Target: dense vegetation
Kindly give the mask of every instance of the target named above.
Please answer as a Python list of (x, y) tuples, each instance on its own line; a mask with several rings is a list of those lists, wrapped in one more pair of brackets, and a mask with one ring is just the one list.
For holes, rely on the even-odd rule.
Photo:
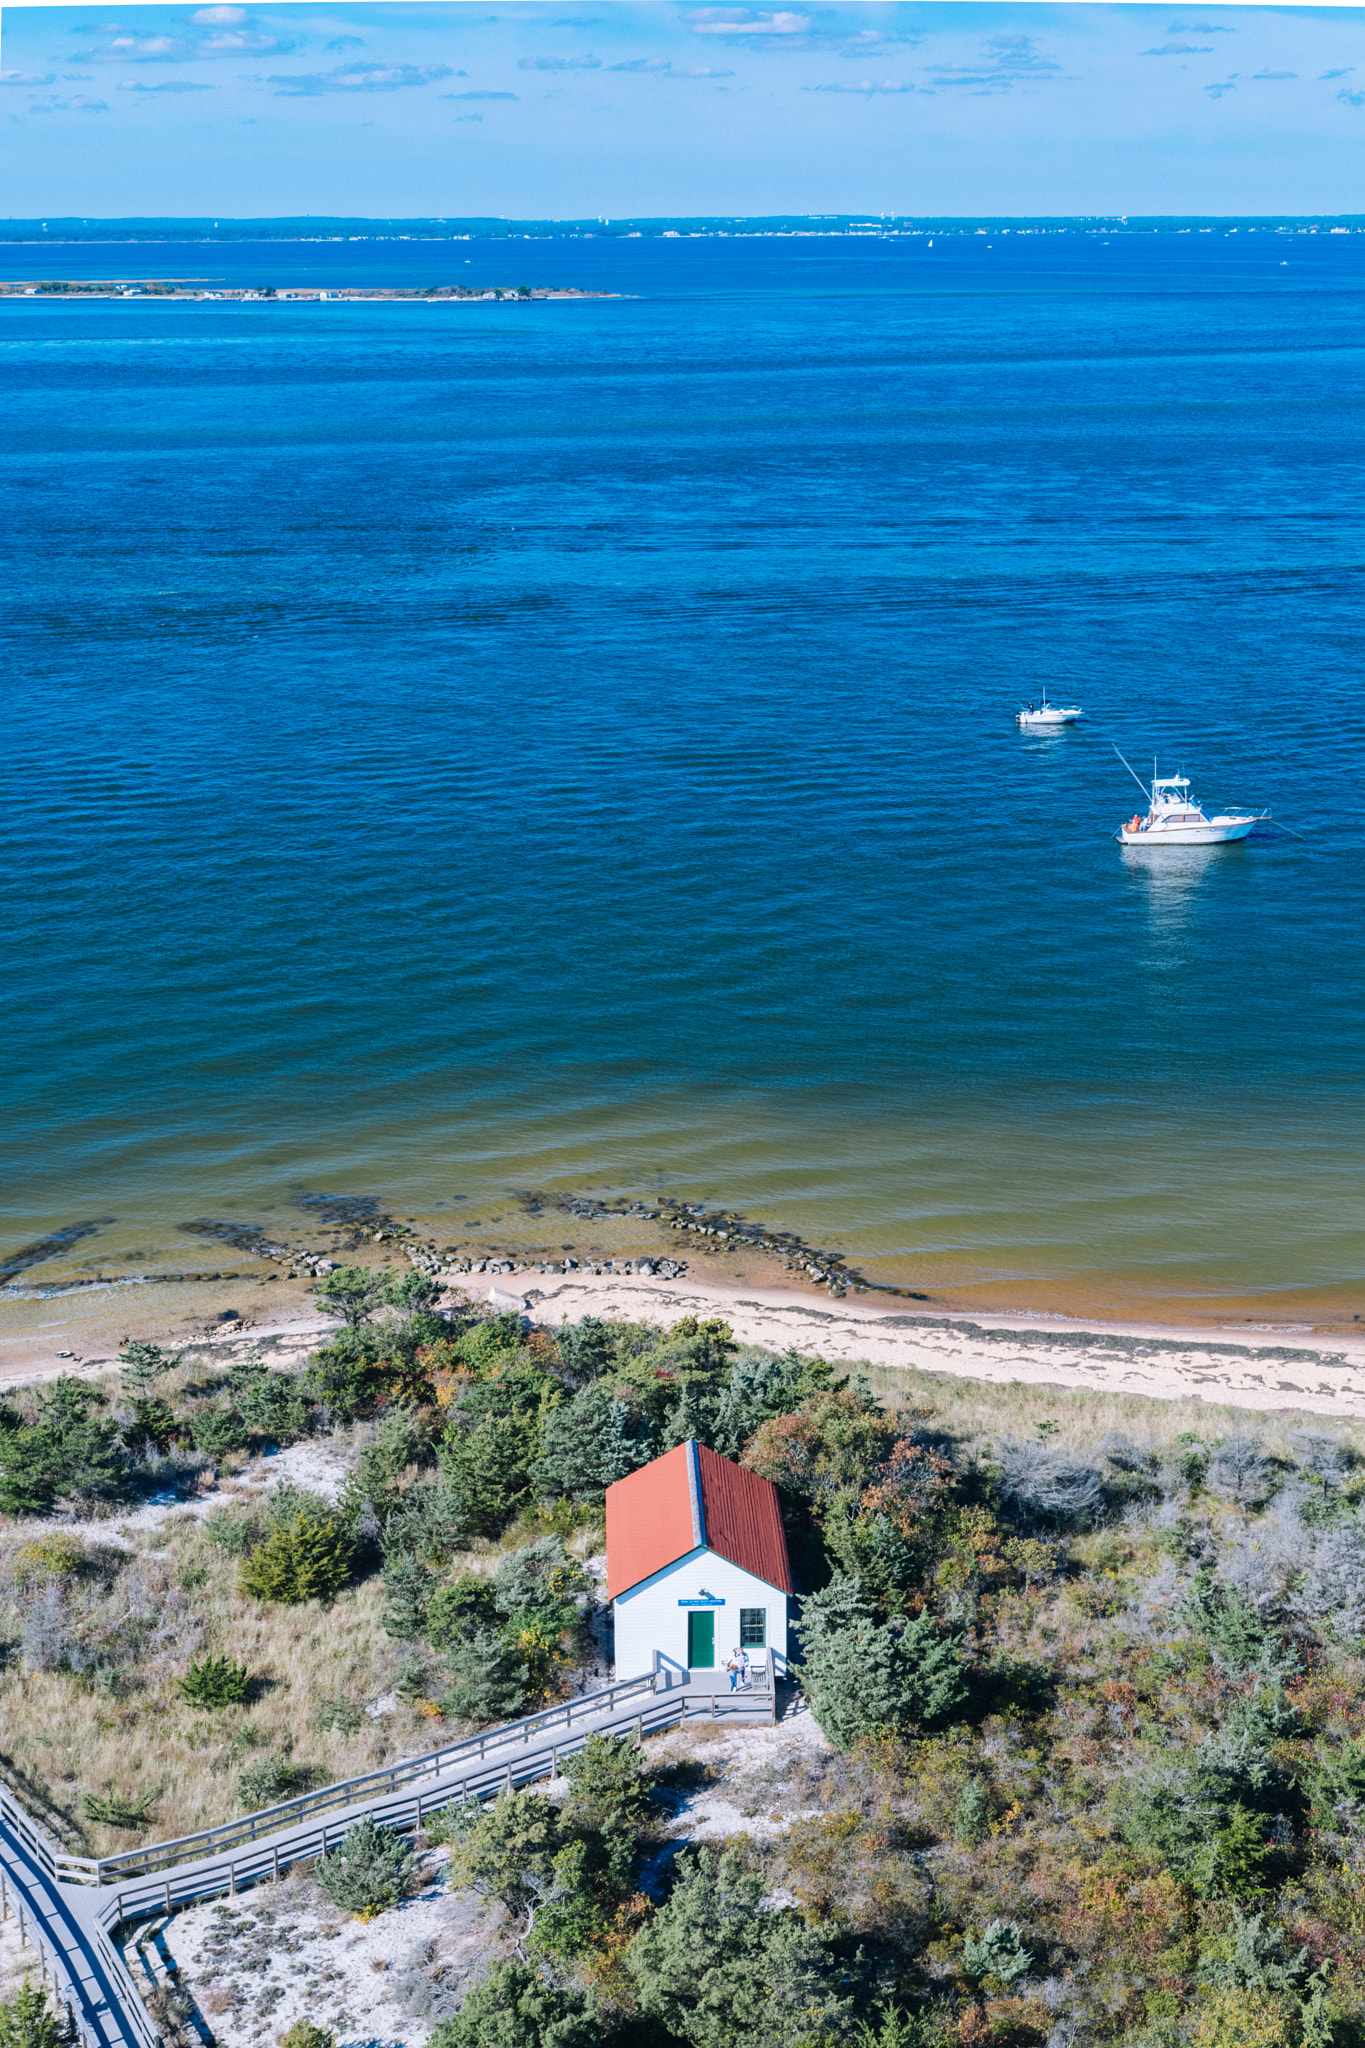
[[(316, 1613), (362, 1596), (412, 1712), (474, 1723), (557, 1696), (589, 1656), (595, 1585), (589, 1570), (606, 1484), (691, 1435), (778, 1484), (802, 1600), (800, 1680), (831, 1749), (783, 1748), (748, 1806), (788, 1820), (673, 1859), (665, 1818), (670, 1778), (630, 1743), (599, 1740), (569, 1766), (566, 1801), (528, 1790), (444, 1818), (454, 1881), (501, 1903), (514, 1946), (437, 2031), (432, 2048), (559, 2048), (600, 2040), (723, 2048), (845, 2041), (884, 2047), (1342, 2048), (1365, 2039), (1365, 1481), (1345, 1433), (1222, 1424), (1182, 1431), (1154, 1407), (1150, 1440), (1095, 1429), (1104, 1402), (932, 1388), (932, 1402), (892, 1408), (816, 1359), (739, 1348), (724, 1324), (687, 1320), (666, 1331), (586, 1320), (550, 1336), (512, 1317), (438, 1317), (429, 1283), (347, 1270), (326, 1286), (342, 1326), (298, 1379), (247, 1359), (212, 1383), (193, 1365), (138, 1346), (116, 1399), (62, 1380), (0, 1408), (0, 1506), (51, 1525), (9, 1547), (3, 1564), (16, 1661), (112, 1699), (134, 1698), (169, 1629), (175, 1688), (209, 1728), (251, 1713), (251, 1661), (173, 1621), (194, 1607), (183, 1578), (157, 1583), (51, 1518), (106, 1509), (235, 1459), (250, 1445), (316, 1435), (352, 1445), (351, 1473), (337, 1501), (291, 1486), (211, 1513), (202, 1534), (243, 1613)], [(328, 1897), (362, 1915), (386, 1909), (413, 1881), (402, 1845), (362, 1829), (319, 1873)], [(261, 1805), (307, 1782), (308, 1767), (283, 1743), (267, 1757), (236, 1753), (239, 1804)], [(88, 1822), (137, 1828), (135, 1787), (86, 1792)], [(359, 1707), (338, 1697), (317, 1724), (341, 1727)]]

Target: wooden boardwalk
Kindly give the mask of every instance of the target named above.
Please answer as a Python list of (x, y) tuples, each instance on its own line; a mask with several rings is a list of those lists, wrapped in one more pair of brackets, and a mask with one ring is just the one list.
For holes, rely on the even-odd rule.
[(347, 1781), (201, 1834), (101, 1859), (73, 1857), (59, 1847), (6, 1790), (0, 1789), (0, 1904), (11, 1917), (19, 1914), (36, 1963), (88, 2048), (160, 2048), (160, 2038), (121, 1952), (125, 1929), (211, 1896), (227, 1895), (282, 1875), (291, 1865), (327, 1854), (364, 1817), (400, 1832), (418, 1832), (425, 1818), (458, 1799), (489, 1796), (556, 1774), (560, 1760), (581, 1748), (592, 1734), (652, 1734), (693, 1719), (727, 1725), (770, 1723), (775, 1715), (770, 1676), (748, 1693), (717, 1691), (712, 1680), (661, 1687), (657, 1673), (627, 1680), (360, 1779)]

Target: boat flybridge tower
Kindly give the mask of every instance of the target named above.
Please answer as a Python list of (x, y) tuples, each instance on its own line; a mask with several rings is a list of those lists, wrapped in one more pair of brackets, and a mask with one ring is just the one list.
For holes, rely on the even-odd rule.
[(1136, 813), (1115, 835), (1122, 844), (1132, 846), (1212, 844), (1245, 839), (1256, 823), (1271, 819), (1270, 810), (1254, 812), (1242, 810), (1210, 814), (1192, 795), (1190, 779), (1182, 775), (1158, 777), (1155, 762), (1151, 785), (1146, 785), (1120, 753), (1120, 758), (1147, 798), (1147, 813)]

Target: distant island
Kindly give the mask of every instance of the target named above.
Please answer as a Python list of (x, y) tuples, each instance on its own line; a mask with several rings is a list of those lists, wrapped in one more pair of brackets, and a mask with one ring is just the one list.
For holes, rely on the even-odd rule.
[(101, 279), (0, 281), (0, 297), (53, 296), (107, 299), (141, 297), (182, 300), (263, 301), (374, 300), (440, 301), (444, 300), (522, 302), (551, 300), (618, 299), (631, 295), (566, 287), (482, 287), (447, 285), (420, 288), (349, 286), (229, 286), (207, 279)]

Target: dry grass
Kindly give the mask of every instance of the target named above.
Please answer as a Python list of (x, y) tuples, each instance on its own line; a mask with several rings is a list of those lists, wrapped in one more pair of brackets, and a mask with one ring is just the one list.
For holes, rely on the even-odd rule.
[[(12, 1786), (31, 1808), (84, 1853), (107, 1854), (204, 1828), (240, 1815), (236, 1774), (256, 1757), (286, 1751), (322, 1783), (359, 1775), (399, 1755), (423, 1752), (440, 1740), (440, 1726), (401, 1703), (349, 1735), (315, 1726), (321, 1702), (341, 1696), (362, 1709), (390, 1691), (400, 1653), (378, 1624), (384, 1594), (377, 1578), (345, 1592), (331, 1606), (260, 1606), (237, 1591), (237, 1564), (208, 1543), (196, 1519), (186, 1516), (140, 1539), (108, 1582), (107, 1603), (117, 1607), (134, 1584), (177, 1606), (163, 1643), (143, 1660), (126, 1664), (112, 1693), (65, 1671), (24, 1671), (13, 1656), (0, 1678), (0, 1757)], [(257, 1685), (249, 1703), (208, 1713), (186, 1704), (177, 1683), (199, 1646), (246, 1663)], [(83, 1812), (83, 1794), (96, 1793), (133, 1801), (156, 1790), (146, 1829), (120, 1830), (91, 1822)]]
[(1272, 1454), (1290, 1456), (1290, 1434), (1302, 1429), (1331, 1434), (1365, 1457), (1365, 1420), (1338, 1418), (1307, 1410), (1260, 1411), (1197, 1399), (1171, 1400), (1136, 1394), (1058, 1387), (1020, 1382), (990, 1383), (909, 1369), (851, 1366), (849, 1371), (863, 1371), (874, 1393), (885, 1405), (923, 1408), (965, 1448), (1034, 1435), (1040, 1422), (1056, 1422), (1059, 1440), (1080, 1450), (1096, 1449), (1109, 1434), (1120, 1434), (1164, 1450), (1186, 1431), (1208, 1440), (1240, 1431), (1260, 1437)]

